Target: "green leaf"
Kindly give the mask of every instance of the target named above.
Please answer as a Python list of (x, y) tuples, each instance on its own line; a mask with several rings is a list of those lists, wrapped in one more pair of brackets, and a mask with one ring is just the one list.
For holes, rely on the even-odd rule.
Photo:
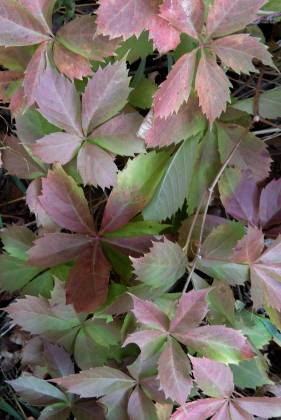
[(107, 238), (130, 237), (148, 235), (156, 235), (161, 233), (172, 225), (166, 224), (162, 224), (155, 221), (138, 221), (129, 223), (123, 227), (113, 232), (107, 233), (103, 236)]
[(151, 80), (146, 78), (143, 78), (140, 82), (129, 95), (129, 103), (135, 107), (137, 107), (141, 109), (148, 109), (152, 106), (153, 96), (157, 89), (157, 86), (154, 81)]
[[(281, 113), (281, 88), (277, 86), (277, 88), (263, 92), (259, 97), (259, 115), (264, 118), (275, 119), (280, 117)], [(246, 112), (249, 114), (253, 115), (254, 111), (254, 98), (249, 98), (244, 100), (239, 101), (232, 105), (233, 108)]]
[(11, 225), (4, 230), (0, 233), (0, 237), (2, 241), (4, 246), (4, 250), (11, 256), (19, 259), (23, 261), (27, 261), (27, 255), (26, 253), (32, 245), (32, 243), (35, 239), (34, 233), (29, 229), (24, 226)]
[(179, 148), (172, 158), (171, 158), (165, 173), (153, 198), (149, 205), (144, 209), (143, 214), (144, 219), (149, 220), (163, 220), (173, 215), (177, 210), (183, 206), (185, 199), (189, 194), (189, 190), (193, 173), (196, 157), (198, 140), (198, 136), (187, 140), (181, 144)]
[(184, 33), (182, 33), (181, 36), (181, 42), (172, 54), (176, 61), (183, 55), (192, 51), (198, 46), (198, 42), (193, 38)]
[(235, 329), (240, 329), (243, 333), (243, 334), (247, 336), (251, 342), (257, 349), (261, 349), (271, 341), (272, 336), (264, 324), (262, 318), (246, 310), (239, 311), (236, 316)]
[(31, 281), (23, 288), (22, 293), (27, 295), (38, 296), (42, 296), (47, 298), (51, 296), (50, 295), (54, 285), (54, 278), (52, 270), (45, 271), (47, 272), (42, 273)]
[(140, 58), (145, 58), (153, 53), (153, 44), (151, 40), (149, 40), (148, 32), (145, 31), (137, 38), (133, 36), (124, 42), (116, 51), (117, 56), (120, 60), (126, 56), (126, 60), (131, 64)]
[(281, 5), (280, 0), (270, 0), (263, 6), (262, 10), (264, 10), (274, 12), (281, 12)]
[(128, 256), (125, 255), (114, 249), (107, 244), (103, 244), (103, 249), (105, 252), (106, 256), (109, 260), (115, 272), (120, 276), (121, 280), (126, 282), (127, 281), (131, 278), (132, 274), (132, 264)]
[(50, 123), (36, 110), (30, 107), (25, 113), (19, 115), (16, 119), (17, 133), (20, 140), (25, 144), (30, 144), (43, 137), (48, 134), (56, 132), (61, 131), (61, 130)]
[(34, 278), (42, 271), (42, 268), (35, 267), (29, 266), (26, 262), (14, 257), (6, 255), (0, 255), (0, 289), (10, 292), (14, 292), (22, 288)]
[(272, 384), (272, 382), (269, 378), (263, 365), (260, 359), (257, 357), (252, 359), (243, 361), (238, 364), (240, 365), (232, 365), (230, 366), (232, 370), (234, 378), (234, 382), (236, 386), (242, 389), (246, 388), (255, 389), (264, 385), (268, 384)]

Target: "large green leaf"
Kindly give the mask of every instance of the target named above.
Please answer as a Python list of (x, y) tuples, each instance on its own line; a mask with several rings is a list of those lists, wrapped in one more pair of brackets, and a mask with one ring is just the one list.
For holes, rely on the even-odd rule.
[[(272, 119), (279, 118), (281, 114), (281, 88), (279, 87), (274, 89), (263, 92), (259, 97), (259, 115), (264, 118), (268, 118)], [(254, 98), (249, 98), (247, 99), (241, 100), (231, 106), (234, 108), (246, 112), (253, 115), (254, 111)], [(281, 11), (281, 3), (277, 0), (279, 5)]]
[(272, 382), (269, 378), (267, 374), (264, 366), (260, 359), (257, 357), (250, 360), (246, 360), (239, 363), (239, 365), (231, 365), (232, 373), (233, 371), (234, 381), (236, 386), (243, 389), (246, 388), (255, 389), (264, 385), (268, 384), (272, 384)]

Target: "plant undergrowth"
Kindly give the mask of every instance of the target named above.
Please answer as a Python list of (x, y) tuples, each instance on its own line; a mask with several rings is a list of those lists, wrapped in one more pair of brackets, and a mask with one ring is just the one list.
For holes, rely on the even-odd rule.
[(0, 97), (1, 101), (0, 234), (3, 252), (0, 257), (1, 321), (1, 383), (0, 408), (1, 418), (53, 420), (155, 420), (248, 420), (256, 418), (281, 418), (280, 348), (281, 342), (281, 151), (280, 0), (101, 0), (97, 1), (49, 0), (0, 0)]

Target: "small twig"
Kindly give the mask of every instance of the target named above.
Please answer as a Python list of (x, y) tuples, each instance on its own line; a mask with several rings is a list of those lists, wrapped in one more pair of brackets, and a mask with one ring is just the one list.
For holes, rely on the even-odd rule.
[(0, 208), (3, 207), (7, 206), (11, 204), (12, 204), (25, 200), (26, 198), (27, 197), (23, 196), (22, 197), (8, 201), (0, 204)]

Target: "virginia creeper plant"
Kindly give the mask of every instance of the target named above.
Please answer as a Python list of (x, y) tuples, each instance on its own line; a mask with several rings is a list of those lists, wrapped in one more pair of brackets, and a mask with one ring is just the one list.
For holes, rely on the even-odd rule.
[[(270, 127), (280, 134), (281, 90), (268, 82), (266, 75), (277, 77), (280, 66), (273, 40), (268, 41), (258, 24), (260, 17), (281, 12), (280, 3), (272, 0), (101, 0), (84, 5), (71, 0), (0, 0), (0, 99), (10, 111), (12, 124), (1, 135), (1, 166), (7, 177), (24, 187), (24, 199), (28, 210), (27, 219), (4, 225), (0, 232), (3, 252), (0, 258), (0, 288), (9, 299), (3, 315), (25, 336), (21, 351), (19, 373), (6, 378), (6, 386), (14, 395), (22, 414), (36, 416), (40, 419), (177, 420), (248, 420), (256, 418), (281, 418), (281, 397), (277, 374), (270, 357), (273, 346), (281, 346), (281, 181), (274, 169), (272, 151), (261, 136)], [(7, 412), (10, 406), (4, 399), (0, 409)], [(238, 96), (246, 88), (246, 97)]]

